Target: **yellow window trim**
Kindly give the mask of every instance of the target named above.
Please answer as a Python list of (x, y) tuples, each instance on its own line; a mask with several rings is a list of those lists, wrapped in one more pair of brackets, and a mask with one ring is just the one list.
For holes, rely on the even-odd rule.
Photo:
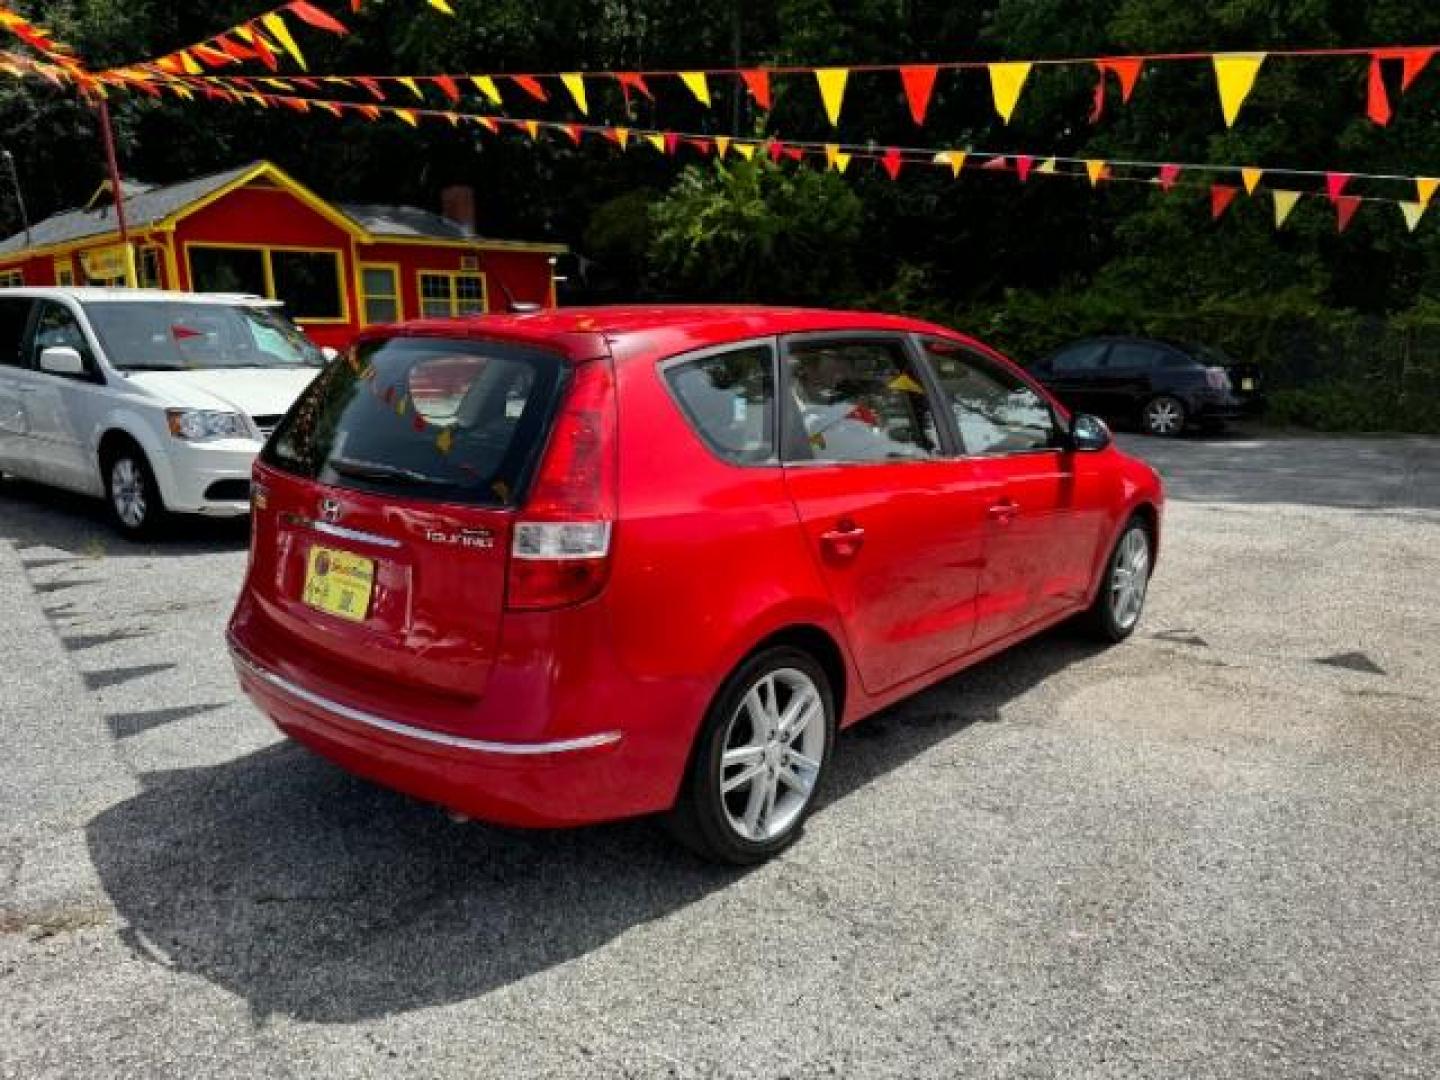
[[(480, 284), (481, 313), (489, 313), (488, 276), (482, 271), (456, 271), (421, 269), (416, 271), (416, 282), (417, 292), (420, 302), (420, 316), (424, 319), (426, 298), (423, 287), (423, 278), (430, 277), (446, 279), (448, 283), (450, 310), (450, 318), (460, 317), (457, 284), (458, 279), (478, 280)], [(439, 300), (437, 296), (430, 300)]]
[[(393, 300), (396, 306), (397, 322), (404, 321), (403, 276), (403, 268), (400, 263), (377, 262), (359, 262), (357, 266), (357, 294), (360, 298), (360, 325), (365, 326), (370, 325), (367, 310), (368, 303), (371, 299), (382, 300)], [(365, 287), (364, 276), (366, 270), (385, 270), (391, 273), (395, 291), (393, 295), (368, 292)]]
[(291, 316), (296, 323), (310, 325), (347, 325), (351, 323), (349, 291), (346, 285), (344, 268), (345, 262), (344, 252), (337, 248), (317, 248), (300, 245), (257, 244), (194, 242), (187, 241), (182, 245), (190, 291), (196, 291), (192, 255), (192, 248), (219, 250), (257, 251), (263, 254), (262, 263), (266, 299), (279, 300), (275, 288), (272, 252), (283, 252), (333, 256), (335, 261), (336, 279), (342, 310), (341, 317), (311, 317)]
[(54, 276), (57, 286), (69, 287), (75, 285), (75, 274), (73, 262), (70, 258), (54, 258), (53, 265)]
[(24, 272), (23, 268), (19, 268), (8, 270), (0, 270), (0, 288), (9, 287), (22, 287), (25, 283)]

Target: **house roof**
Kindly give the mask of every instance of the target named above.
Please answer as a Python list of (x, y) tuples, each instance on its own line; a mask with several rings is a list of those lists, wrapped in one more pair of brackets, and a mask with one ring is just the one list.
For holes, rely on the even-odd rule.
[[(320, 213), (363, 239), (429, 240), (470, 243), (485, 247), (518, 248), (560, 254), (567, 249), (562, 245), (481, 239), (454, 220), (415, 207), (366, 204), (332, 204), (314, 195), (267, 161), (259, 161), (173, 185), (154, 187), (122, 180), (128, 227), (139, 232), (178, 216), (188, 208), (230, 187), (265, 177), (294, 192)], [(0, 242), (0, 257), (60, 246), (115, 233), (118, 229), (113, 203), (94, 208), (65, 211), (33, 225), (27, 235), (24, 231)]]
[[(131, 229), (144, 229), (157, 224), (195, 202), (225, 187), (255, 168), (254, 163), (176, 184), (127, 194), (125, 206), (127, 223)], [(108, 204), (93, 210), (69, 210), (32, 225), (29, 236), (22, 232), (0, 242), (0, 255), (20, 253), (32, 248), (49, 247), (116, 232), (117, 224), (113, 205)]]

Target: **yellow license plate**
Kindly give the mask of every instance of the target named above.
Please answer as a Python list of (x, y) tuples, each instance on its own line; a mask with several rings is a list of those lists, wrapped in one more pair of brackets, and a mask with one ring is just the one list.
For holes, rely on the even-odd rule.
[(368, 616), (374, 585), (375, 565), (372, 560), (324, 547), (317, 546), (310, 548), (304, 594), (304, 602), (313, 608), (343, 619), (358, 622), (364, 621)]

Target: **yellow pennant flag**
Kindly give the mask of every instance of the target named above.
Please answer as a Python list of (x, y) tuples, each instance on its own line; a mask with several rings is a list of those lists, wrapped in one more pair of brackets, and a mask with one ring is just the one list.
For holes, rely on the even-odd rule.
[(1417, 178), (1418, 201), (1421, 206), (1428, 208), (1437, 191), (1440, 190), (1440, 179), (1430, 178)]
[(700, 103), (707, 107), (711, 107), (711, 96), (706, 75), (702, 72), (680, 72), (679, 77)]
[(539, 130), (539, 122), (534, 120), (527, 120), (525, 123), (525, 128), (530, 138), (534, 141), (538, 140)]
[(1277, 189), (1272, 192), (1275, 206), (1275, 225), (1277, 229), (1283, 228), (1289, 217), (1293, 212), (1301, 197), (1301, 193), (1297, 192)]
[(267, 77), (260, 80), (262, 83), (278, 90), (288, 93), (293, 92), (295, 88), (293, 83), (283, 79)]
[(816, 77), (827, 116), (833, 126), (838, 126), (839, 119), (849, 75), (848, 69), (840, 68), (822, 68), (815, 71)]
[(737, 153), (747, 160), (752, 160), (756, 152), (757, 147), (756, 144), (747, 142), (738, 142), (733, 145)]
[(185, 100), (193, 100), (193, 94), (188, 87), (178, 83), (171, 86), (170, 88), (175, 95)]
[(623, 127), (618, 127), (614, 129), (616, 140), (623, 151), (627, 149), (631, 133), (630, 129)]
[(395, 115), (400, 119), (412, 127), (418, 127), (418, 120), (415, 114), (411, 110), (400, 108), (395, 110)]
[(645, 140), (651, 144), (657, 151), (663, 154), (665, 151), (665, 140), (663, 135), (658, 133), (648, 133), (644, 135)]
[(448, 0), (428, 0), (429, 5), (444, 14), (454, 16), (454, 11)]
[(1416, 231), (1428, 207), (1428, 203), (1400, 201), (1399, 205), (1406, 222), (1408, 229), (1412, 233)]
[(1230, 53), (1214, 55), (1213, 61), (1222, 108), (1227, 126), (1233, 126), (1240, 111), (1253, 88), (1255, 81), (1267, 54), (1263, 53)]
[(828, 166), (842, 174), (846, 171), (851, 160), (851, 154), (841, 150), (837, 144), (827, 144), (825, 149)]
[(404, 86), (419, 100), (424, 101), (424, 93), (412, 77), (397, 77), (397, 81)]
[(1101, 181), (1107, 178), (1109, 173), (1109, 167), (1105, 161), (1092, 159), (1085, 162), (1087, 174), (1093, 187), (1098, 187)]
[(966, 151), (951, 150), (937, 153), (933, 160), (936, 165), (949, 165), (953, 176), (958, 178), (964, 167), (968, 155)]
[(589, 115), (585, 84), (582, 75), (578, 73), (561, 74), (561, 80), (573, 98), (579, 111), (585, 115)]
[(994, 103), (997, 111), (1005, 122), (1009, 123), (1031, 70), (1032, 66), (1029, 62), (1007, 62), (988, 65)]
[(472, 76), (472, 82), (491, 104), (497, 106), (502, 104), (502, 98), (494, 79), (487, 75)]
[(1036, 172), (1045, 175), (1055, 175), (1058, 170), (1058, 159), (1051, 157), (1036, 167)]
[(1263, 170), (1258, 168), (1246, 167), (1241, 169), (1243, 182), (1247, 194), (1254, 195), (1263, 177)]
[(921, 384), (908, 374), (903, 373), (890, 381), (887, 388), (898, 392), (909, 393), (920, 396), (925, 396), (925, 391)]
[(188, 51), (180, 53), (178, 57), (182, 67), (187, 74), (196, 75), (204, 74), (204, 69), (194, 58)]
[(270, 12), (261, 17), (262, 24), (266, 29), (295, 60), (302, 70), (308, 70), (308, 66), (303, 55), (299, 49), (282, 17), (277, 12)]
[(732, 141), (731, 137), (727, 136), (716, 136), (715, 142), (718, 158), (722, 160), (726, 157)]

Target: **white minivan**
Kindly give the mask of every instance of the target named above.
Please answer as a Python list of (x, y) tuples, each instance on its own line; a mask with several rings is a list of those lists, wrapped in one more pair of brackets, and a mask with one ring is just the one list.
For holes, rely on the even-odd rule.
[(282, 314), (277, 303), (252, 297), (69, 287), (0, 289), (0, 472), (104, 498), (118, 530), (132, 539), (152, 535), (168, 513), (237, 516), (248, 514), (250, 470), (262, 443), (322, 367), (326, 356)]

